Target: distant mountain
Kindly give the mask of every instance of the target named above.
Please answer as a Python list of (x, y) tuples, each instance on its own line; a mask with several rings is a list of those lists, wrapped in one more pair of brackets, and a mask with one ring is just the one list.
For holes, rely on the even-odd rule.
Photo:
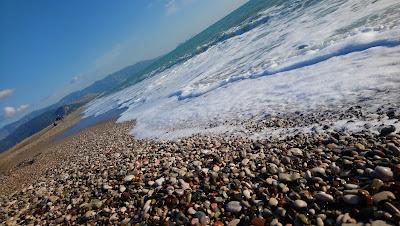
[(79, 91), (74, 92), (66, 96), (59, 101), (60, 105), (70, 103), (83, 97), (90, 93), (95, 94), (101, 95), (102, 94), (110, 91), (124, 83), (128, 79), (133, 79), (137, 74), (141, 72), (145, 69), (157, 59), (152, 59), (150, 60), (141, 61), (133, 65), (124, 68), (116, 72), (109, 75), (103, 79), (95, 82), (91, 85)]
[[(106, 93), (108, 93), (120, 86), (128, 80), (133, 79), (155, 61), (157, 58), (156, 59), (146, 60), (124, 68), (107, 76), (103, 79), (96, 81), (91, 85), (81, 90), (71, 93), (60, 100), (56, 103), (42, 109), (31, 112), (17, 121), (9, 124), (0, 129), (0, 152), (4, 151), (21, 141), (53, 123), (58, 113), (63, 112), (63, 109), (70, 109), (74, 110), (93, 99)], [(65, 110), (65, 116), (72, 111), (69, 110)]]
[(33, 118), (27, 122), (18, 126), (15, 130), (2, 140), (0, 142), (0, 151), (4, 151), (15, 145), (26, 138), (36, 133), (45, 128), (49, 125), (53, 123), (58, 116), (63, 116), (67, 115), (82, 106), (85, 102), (80, 103), (72, 104), (49, 110)]

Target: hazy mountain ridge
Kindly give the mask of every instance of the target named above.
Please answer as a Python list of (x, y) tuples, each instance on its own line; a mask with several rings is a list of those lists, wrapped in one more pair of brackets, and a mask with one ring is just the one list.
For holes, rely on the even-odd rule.
[[(61, 112), (65, 112), (60, 115), (66, 115), (87, 103), (91, 100), (104, 94), (109, 92), (124, 83), (129, 78), (135, 76), (146, 68), (157, 59), (151, 59), (142, 61), (124, 68), (107, 76), (104, 78), (95, 82), (91, 85), (81, 90), (73, 92), (64, 97), (56, 103), (44, 108), (32, 112), (23, 117), (15, 122), (9, 124), (0, 129), (0, 152), (4, 151), (21, 141), (53, 123), (55, 119)], [(64, 111), (61, 109), (73, 109)]]

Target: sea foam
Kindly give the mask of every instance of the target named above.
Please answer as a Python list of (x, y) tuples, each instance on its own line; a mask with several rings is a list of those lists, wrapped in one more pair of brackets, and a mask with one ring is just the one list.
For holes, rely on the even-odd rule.
[[(211, 123), (219, 123), (233, 119), (238, 120), (248, 118), (256, 114), (298, 111), (339, 106), (364, 99), (370, 100), (370, 105), (379, 104), (379, 98), (396, 98), (400, 84), (400, 4), (396, 1), (337, 1), (329, 0), (305, 6), (302, 1), (292, 1), (258, 12), (258, 22), (246, 21), (251, 25), (229, 29), (226, 38), (209, 46), (206, 51), (200, 53), (183, 62), (181, 62), (121, 91), (88, 103), (84, 117), (99, 115), (116, 108), (126, 108), (117, 121), (137, 120), (137, 125), (132, 132), (135, 136), (146, 138), (174, 138), (204, 132), (204, 128)], [(222, 126), (213, 128), (213, 132), (231, 129)]]

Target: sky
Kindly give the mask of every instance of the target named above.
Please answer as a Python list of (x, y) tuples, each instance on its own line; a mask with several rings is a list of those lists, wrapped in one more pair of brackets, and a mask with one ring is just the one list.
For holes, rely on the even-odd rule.
[(120, 0), (113, 1), (103, 0), (74, 0), (64, 1), (42, 0), (0, 0), (0, 127), (14, 121), (30, 111), (49, 105), (71, 92), (83, 88), (115, 71), (139, 61), (156, 57), (173, 50), (177, 45), (203, 30), (246, 2), (247, 0)]

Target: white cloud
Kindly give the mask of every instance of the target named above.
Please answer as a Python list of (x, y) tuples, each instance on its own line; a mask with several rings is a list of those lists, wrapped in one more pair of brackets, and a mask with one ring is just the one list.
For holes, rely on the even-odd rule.
[(6, 106), (8, 107), (4, 107), (4, 113), (6, 117), (11, 117), (15, 115), (17, 111), (16, 110), (14, 107)]
[(79, 77), (80, 76), (75, 76), (71, 79), (70, 84), (72, 84), (78, 81)]
[(14, 91), (14, 89), (3, 89), (5, 90), (0, 90), (0, 100), (1, 100), (7, 97), (8, 96), (10, 96)]
[(195, 0), (169, 0), (165, 6), (166, 14), (168, 16), (169, 16), (176, 13), (176, 12), (184, 7), (194, 1)]
[(178, 8), (176, 1), (177, 0), (171, 0), (165, 5), (166, 13), (168, 16), (173, 14), (177, 12)]
[(4, 115), (8, 118), (15, 116), (17, 114), (25, 112), (29, 107), (29, 105), (27, 104), (22, 104), (24, 105), (19, 105), (21, 106), (14, 108), (16, 107), (12, 107), (10, 106), (4, 107), (3, 112), (4, 110)]
[(17, 112), (20, 113), (24, 112), (29, 108), (29, 104), (22, 104), (24, 105), (20, 105), (17, 109)]

